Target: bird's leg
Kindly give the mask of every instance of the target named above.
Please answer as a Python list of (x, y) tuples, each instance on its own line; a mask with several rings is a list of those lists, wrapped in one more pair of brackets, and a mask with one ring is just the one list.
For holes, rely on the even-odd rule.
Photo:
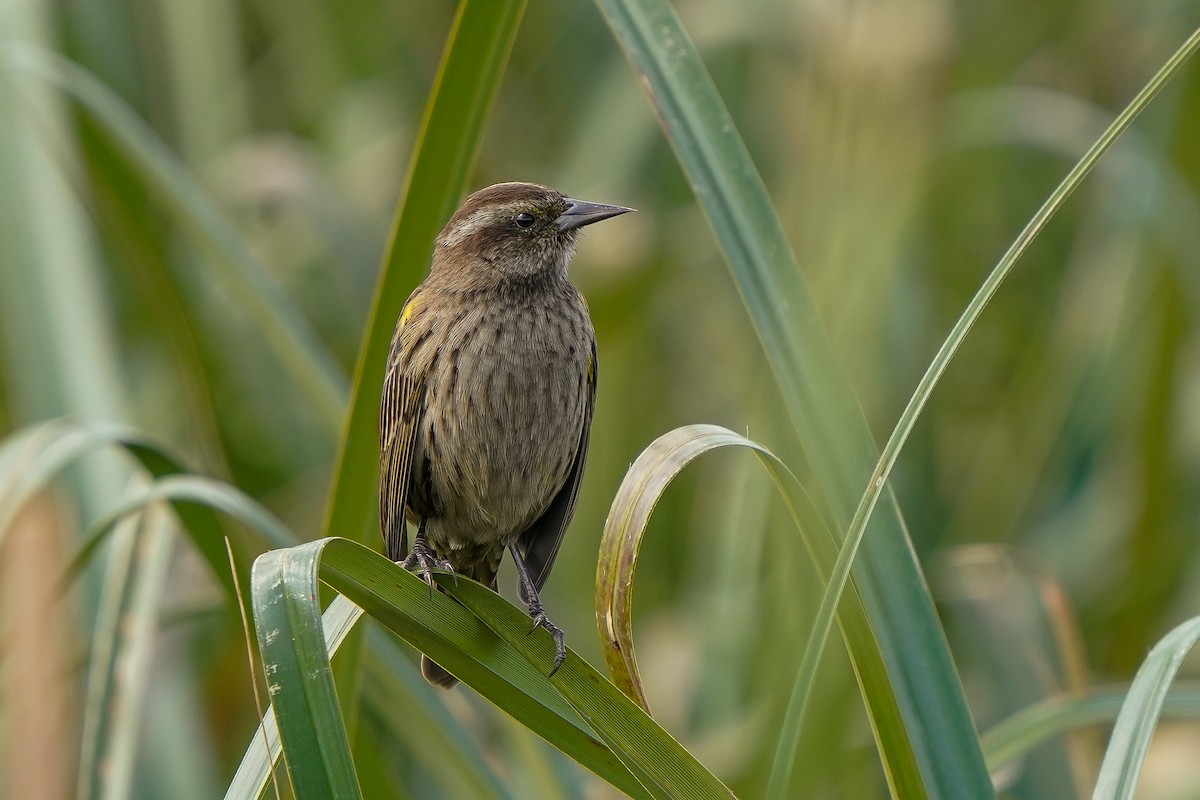
[(565, 660), (566, 652), (564, 632), (551, 622), (543, 607), (537, 590), (522, 556), (515, 543), (508, 547), (517, 570), (522, 597), (528, 600), (528, 612), (534, 623), (529, 632), (531, 634), (539, 627), (543, 628), (553, 636), (555, 643), (555, 653), (554, 664), (547, 677), (553, 676)]
[(438, 559), (430, 548), (425, 534), (426, 518), (422, 517), (418, 526), (418, 530), (411, 550), (401, 565), (404, 569), (415, 572), (429, 585), (431, 599), (434, 586), (434, 581), (432, 575), (434, 569), (444, 570), (452, 575), (456, 575), (452, 564), (447, 559)]

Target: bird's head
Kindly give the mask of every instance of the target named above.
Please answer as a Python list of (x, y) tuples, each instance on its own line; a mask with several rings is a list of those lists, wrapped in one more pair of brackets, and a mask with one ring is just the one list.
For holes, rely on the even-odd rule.
[(496, 278), (518, 278), (546, 274), (564, 275), (573, 252), (579, 228), (633, 210), (625, 207), (574, 200), (550, 188), (536, 184), (512, 182), (497, 184), (473, 193), (454, 214), (436, 240), (434, 270), (485, 270)]

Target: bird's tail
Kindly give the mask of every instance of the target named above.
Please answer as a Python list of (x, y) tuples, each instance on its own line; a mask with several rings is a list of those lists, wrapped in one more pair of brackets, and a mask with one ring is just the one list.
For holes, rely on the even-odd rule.
[[(497, 582), (497, 570), (499, 558), (490, 558), (466, 559), (458, 566), (458, 574), (470, 578), (490, 587), (494, 591), (498, 591)], [(447, 689), (453, 688), (460, 681), (449, 672), (426, 656), (422, 655), (421, 662), (422, 675), (432, 684)]]
[(453, 688), (459, 680), (439, 665), (425, 656), (421, 657), (421, 666), (422, 674), (428, 682), (446, 689)]

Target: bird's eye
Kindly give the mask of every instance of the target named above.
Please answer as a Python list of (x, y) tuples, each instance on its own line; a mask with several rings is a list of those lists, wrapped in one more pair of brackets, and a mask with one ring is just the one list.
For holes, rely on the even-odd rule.
[(532, 226), (535, 220), (534, 216), (528, 213), (522, 212), (517, 214), (514, 218), (516, 225), (521, 228), (526, 229)]

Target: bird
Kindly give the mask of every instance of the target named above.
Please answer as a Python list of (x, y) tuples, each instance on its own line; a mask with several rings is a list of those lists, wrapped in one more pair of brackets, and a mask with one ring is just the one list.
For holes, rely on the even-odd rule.
[[(567, 274), (581, 228), (634, 210), (626, 207), (576, 200), (541, 184), (508, 181), (475, 191), (457, 209), (435, 240), (429, 274), (403, 305), (389, 349), (380, 408), (380, 523), (387, 557), (421, 576), (432, 588), (435, 569), (471, 578), (497, 591), (497, 572), (505, 551), (511, 555), (518, 577), (518, 593), (535, 625), (552, 634), (556, 648), (551, 677), (566, 658), (565, 635), (549, 618), (539, 598), (576, 505), (585, 464), (596, 395), (597, 361), (595, 334), (586, 302)], [(422, 656), (422, 673), (431, 684), (452, 688), (458, 679), (426, 656)], [(408, 546), (407, 521), (417, 528), (411, 550)]]

